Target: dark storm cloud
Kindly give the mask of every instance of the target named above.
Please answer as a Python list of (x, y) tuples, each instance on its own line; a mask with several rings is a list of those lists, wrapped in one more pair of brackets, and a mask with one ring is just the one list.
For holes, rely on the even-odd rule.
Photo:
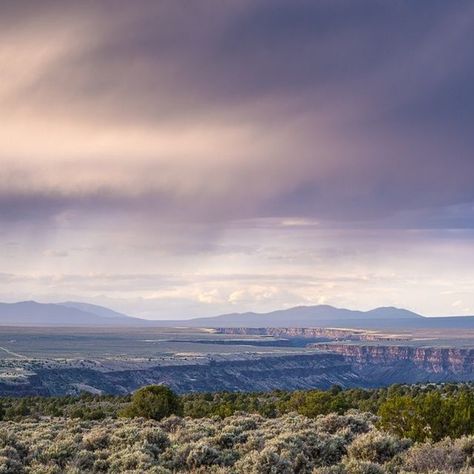
[[(112, 171), (122, 166), (111, 158), (100, 178), (87, 176), (85, 191), (68, 191), (68, 176), (60, 189), (45, 178), (29, 190), (10, 190), (11, 183), (0, 183), (6, 189), (0, 198), (1, 218), (50, 216), (69, 209), (92, 213), (109, 209), (154, 215), (164, 218), (208, 220), (281, 216), (307, 216), (330, 221), (377, 220), (402, 212), (427, 208), (431, 223), (434, 210), (474, 201), (474, 138), (471, 130), (474, 117), (474, 59), (468, 45), (474, 44), (474, 7), (468, 2), (299, 1), (201, 2), (104, 1), (100, 2), (2, 2), (1, 22), (12, 37), (13, 24), (34, 42), (37, 32), (50, 28), (53, 39), (56, 30), (70, 26), (70, 44), (10, 94), (0, 98), (10, 108), (38, 110), (50, 119), (92, 124), (99, 129), (137, 127), (153, 131), (171, 123), (178, 127), (204, 126), (216, 130), (215, 164), (185, 179), (193, 182), (192, 190), (177, 191), (181, 181), (172, 176), (166, 186), (151, 179), (176, 160), (157, 148), (147, 148), (148, 161), (144, 166), (132, 151), (122, 157), (137, 174), (132, 191), (117, 183), (107, 184), (107, 166)], [(254, 129), (255, 138), (246, 140), (239, 155), (219, 142), (219, 124)], [(201, 167), (190, 142), (190, 150), (181, 156), (177, 171)], [(255, 147), (262, 138), (282, 140), (282, 147)], [(460, 221), (438, 219), (441, 225), (463, 225)], [(85, 150), (75, 161), (91, 159)], [(216, 181), (222, 179), (225, 185), (215, 191)], [(115, 136), (120, 150), (121, 133)]]
[[(215, 108), (224, 108), (239, 101), (280, 95), (311, 100), (311, 107), (324, 100), (326, 91), (338, 92), (348, 99), (357, 93), (366, 97), (376, 93), (392, 93), (399, 99), (406, 96), (411, 100), (415, 89), (417, 110), (426, 106), (430, 113), (452, 108), (453, 88), (462, 96), (473, 75), (472, 59), (466, 46), (472, 38), (473, 8), (467, 3), (420, 2), (416, 4), (405, 2), (389, 3), (377, 1), (352, 3), (346, 2), (251, 2), (219, 4), (212, 2), (187, 3), (181, 2), (126, 2), (119, 8), (120, 2), (103, 1), (63, 7), (64, 17), (57, 15), (62, 21), (73, 21), (76, 9), (84, 17), (83, 32), (89, 25), (95, 36), (83, 39), (83, 43), (52, 67), (31, 86), (38, 99), (66, 96), (80, 105), (84, 100), (90, 107), (97, 100), (121, 109), (122, 116), (136, 119), (149, 112), (152, 121), (171, 111), (183, 116)], [(440, 76), (448, 77), (432, 95), (436, 102), (424, 100), (433, 83), (441, 82)], [(199, 110), (184, 110), (180, 107), (188, 101)], [(113, 94), (123, 91), (122, 101)], [(400, 104), (412, 108), (412, 100), (407, 104)]]

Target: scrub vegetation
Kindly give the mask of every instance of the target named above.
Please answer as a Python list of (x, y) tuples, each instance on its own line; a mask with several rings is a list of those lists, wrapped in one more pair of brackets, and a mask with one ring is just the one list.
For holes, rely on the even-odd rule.
[(430, 473), (474, 473), (474, 386), (465, 384), (454, 385), (396, 386), (375, 390), (345, 390), (335, 387), (328, 391), (196, 394), (178, 396), (164, 386), (143, 387), (130, 397), (95, 396), (85, 394), (81, 397), (2, 399), (0, 430), (0, 473), (86, 473), (90, 472), (131, 473), (304, 473), (327, 474)]

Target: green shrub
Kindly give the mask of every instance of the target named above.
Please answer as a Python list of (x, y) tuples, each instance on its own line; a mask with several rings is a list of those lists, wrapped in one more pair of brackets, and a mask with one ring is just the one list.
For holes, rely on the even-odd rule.
[(368, 461), (364, 461), (351, 459), (345, 464), (346, 474), (385, 474), (386, 471), (379, 465), (375, 463)]
[(357, 437), (354, 441), (348, 448), (348, 455), (353, 458), (359, 460), (382, 464), (390, 460), (396, 455), (406, 450), (410, 447), (411, 443), (409, 440), (402, 440), (392, 435), (375, 430)]
[(426, 443), (413, 446), (407, 453), (405, 460), (405, 465), (408, 470), (417, 473), (428, 473), (438, 470), (444, 473), (458, 473), (465, 465), (468, 460), (468, 455), (464, 448), (463, 444), (450, 439), (446, 439), (437, 443)]
[(170, 389), (163, 385), (152, 385), (141, 388), (133, 394), (131, 402), (121, 413), (122, 416), (132, 418), (137, 417), (141, 417), (149, 419), (159, 420), (171, 415), (178, 415), (182, 414), (182, 405), (178, 396)]

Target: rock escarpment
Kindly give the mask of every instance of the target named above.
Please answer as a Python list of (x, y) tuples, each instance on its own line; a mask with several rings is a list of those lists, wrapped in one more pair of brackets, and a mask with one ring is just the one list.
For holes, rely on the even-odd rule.
[[(0, 395), (61, 395), (78, 393), (82, 390), (100, 393), (125, 394), (145, 385), (163, 383), (168, 385), (179, 393), (225, 391), (267, 391), (277, 389), (293, 390), (317, 388), (327, 389), (334, 383), (346, 388), (355, 387), (369, 388), (398, 383), (438, 382), (457, 382), (474, 380), (473, 360), (474, 349), (432, 348), (397, 346), (365, 345), (335, 343), (331, 344), (318, 344), (317, 352), (266, 356), (255, 355), (224, 360), (205, 359), (200, 361), (177, 361), (167, 364), (141, 366), (119, 370), (89, 364), (81, 368), (66, 365), (54, 367), (45, 363), (29, 368), (24, 377), (14, 383), (0, 382)], [(14, 363), (20, 365), (25, 361), (19, 360)]]
[(381, 340), (385, 341), (406, 340), (405, 336), (384, 335), (374, 331), (351, 329), (312, 327), (308, 328), (291, 327), (287, 328), (254, 328), (243, 327), (239, 328), (216, 328), (214, 331), (219, 334), (234, 335), (259, 336), (285, 337), (290, 338), (327, 338), (335, 340), (358, 341), (374, 341)]
[(318, 344), (319, 349), (330, 351), (342, 355), (347, 361), (352, 363), (359, 370), (375, 365), (381, 367), (387, 367), (404, 365), (408, 368), (416, 368), (428, 373), (446, 375), (444, 376), (456, 375), (470, 379), (474, 379), (474, 348), (423, 347), (392, 345), (374, 345), (340, 344)]
[(267, 391), (277, 389), (286, 389), (291, 390), (316, 388), (328, 388), (334, 384), (345, 386), (357, 386), (361, 384), (359, 377), (341, 355), (323, 352), (297, 355), (265, 356), (248, 357), (232, 360), (207, 360), (199, 362), (166, 364), (149, 367), (123, 370), (113, 370), (95, 369), (91, 366), (84, 368), (39, 366), (15, 384), (0, 383), (0, 395), (61, 395), (77, 393), (82, 390), (105, 393), (120, 394), (129, 393), (144, 385), (164, 383), (180, 393), (226, 391)]

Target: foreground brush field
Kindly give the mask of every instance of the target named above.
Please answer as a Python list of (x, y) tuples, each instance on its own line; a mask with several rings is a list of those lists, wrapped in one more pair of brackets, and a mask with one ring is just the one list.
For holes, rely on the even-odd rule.
[(0, 473), (66, 473), (166, 473), (345, 474), (474, 473), (474, 386), (467, 384), (444, 385), (395, 386), (376, 390), (345, 390), (335, 387), (328, 391), (313, 391), (233, 394), (228, 393), (177, 395), (164, 386), (143, 387), (132, 396), (121, 397), (84, 395), (80, 397), (1, 399), (0, 444)]
[(302, 415), (292, 414), (270, 419), (254, 414), (241, 413), (222, 419), (217, 417), (198, 419), (171, 416), (160, 421), (109, 419), (98, 421), (58, 418), (0, 423), (0, 473), (131, 473), (242, 473), (269, 474), (312, 473), (317, 474), (442, 473), (472, 473), (474, 469), (474, 436), (466, 436), (454, 440), (448, 439), (435, 443), (428, 442), (416, 443), (376, 428), (377, 418), (367, 413), (332, 414), (311, 419)]

